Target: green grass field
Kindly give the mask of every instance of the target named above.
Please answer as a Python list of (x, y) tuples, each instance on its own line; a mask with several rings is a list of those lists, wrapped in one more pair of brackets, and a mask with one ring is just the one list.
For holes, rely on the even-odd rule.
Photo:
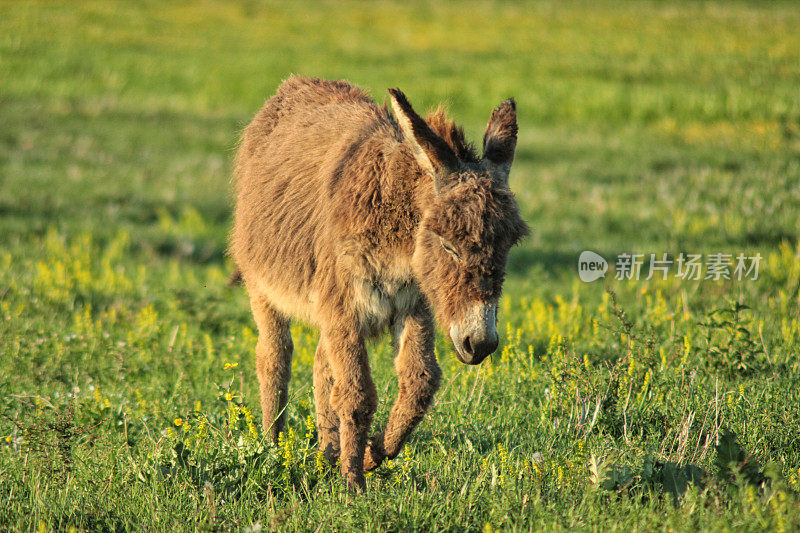
[[(800, 529), (800, 226), (800, 8), (790, 2), (597, 2), (337, 3), (36, 1), (0, 2), (0, 530), (38, 531), (315, 530), (537, 530), (790, 531)], [(446, 378), (435, 405), (399, 457), (369, 476), (367, 495), (353, 496), (317, 453), (310, 377), (317, 332), (295, 323), (295, 353), (288, 429), (278, 448), (262, 439), (253, 356), (256, 335), (245, 292), (224, 286), (232, 265), (224, 253), (231, 220), (230, 167), (240, 130), (289, 73), (350, 79), (383, 101), (387, 87), (401, 87), (419, 110), (444, 102), (477, 141), (492, 108), (509, 95), (519, 102), (520, 139), (511, 182), (533, 234), (512, 254), (501, 317), (502, 349), (479, 368), (461, 366), (443, 334), (436, 348)], [(578, 254), (591, 249), (612, 262), (619, 253), (762, 255), (757, 280), (614, 279), (585, 283), (578, 278)], [(373, 345), (373, 370), (381, 399), (375, 421), (384, 423), (396, 390), (388, 338)]]

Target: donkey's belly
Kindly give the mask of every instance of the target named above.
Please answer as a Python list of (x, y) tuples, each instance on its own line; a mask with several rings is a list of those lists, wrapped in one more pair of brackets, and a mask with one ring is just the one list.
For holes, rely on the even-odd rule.
[(274, 307), (287, 316), (300, 319), (311, 324), (318, 325), (316, 318), (316, 313), (317, 295), (315, 291), (297, 291), (293, 290), (284, 283), (279, 282), (275, 282), (263, 277), (259, 277), (255, 282), (256, 286), (258, 292), (266, 296), (269, 301)]

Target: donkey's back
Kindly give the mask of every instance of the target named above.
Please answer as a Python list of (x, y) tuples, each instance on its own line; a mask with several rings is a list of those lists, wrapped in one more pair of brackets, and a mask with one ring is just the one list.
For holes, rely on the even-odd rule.
[[(301, 125), (317, 127), (323, 126), (327, 122), (332, 126), (337, 125), (337, 118), (357, 122), (362, 115), (378, 109), (370, 98), (360, 89), (345, 82), (307, 78), (298, 76), (291, 76), (279, 86), (275, 95), (268, 100), (246, 129), (241, 143), (238, 162), (243, 163), (242, 158), (251, 157), (264, 147), (272, 133), (280, 123), (292, 123), (296, 127)], [(359, 110), (358, 116), (348, 116), (346, 112)]]

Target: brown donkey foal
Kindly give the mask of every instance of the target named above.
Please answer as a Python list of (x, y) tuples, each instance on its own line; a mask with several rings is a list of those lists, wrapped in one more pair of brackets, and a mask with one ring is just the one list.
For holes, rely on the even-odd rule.
[[(283, 428), (293, 346), (290, 334), (290, 317), (300, 318), (318, 327), (321, 334), (314, 361), (314, 391), (321, 449), (332, 463), (339, 456), (343, 474), (349, 486), (362, 490), (365, 486), (363, 471), (376, 468), (385, 458), (394, 458), (431, 403), (442, 377), (434, 352), (434, 314), (440, 327), (448, 330), (460, 362), (477, 365), (497, 348), (496, 314), (509, 250), (527, 231), (507, 182), (516, 144), (517, 128), (514, 100), (506, 100), (492, 113), (483, 141), (483, 158), (479, 158), (461, 130), (439, 110), (422, 120), (399, 89), (389, 89), (395, 119), (358, 88), (347, 83), (292, 76), (282, 84), (244, 131), (235, 166), (237, 201), (231, 250), (249, 294), (259, 333), (256, 355), (264, 427), (275, 440)], [(383, 432), (367, 440), (377, 401), (365, 343), (388, 327), (393, 334), (399, 393)]]

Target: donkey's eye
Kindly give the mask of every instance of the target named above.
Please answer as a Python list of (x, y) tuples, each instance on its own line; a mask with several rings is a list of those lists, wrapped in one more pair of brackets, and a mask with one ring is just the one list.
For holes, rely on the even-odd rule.
[(440, 241), (442, 246), (444, 250), (450, 254), (459, 264), (462, 260), (458, 253), (452, 245), (442, 238), (440, 236)]

